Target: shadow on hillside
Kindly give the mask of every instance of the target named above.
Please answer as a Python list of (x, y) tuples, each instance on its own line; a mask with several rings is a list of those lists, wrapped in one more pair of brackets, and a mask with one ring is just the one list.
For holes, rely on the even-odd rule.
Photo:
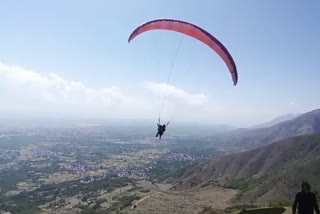
[(262, 208), (262, 209), (246, 210), (241, 211), (239, 214), (281, 214), (285, 212), (286, 210), (283, 208)]

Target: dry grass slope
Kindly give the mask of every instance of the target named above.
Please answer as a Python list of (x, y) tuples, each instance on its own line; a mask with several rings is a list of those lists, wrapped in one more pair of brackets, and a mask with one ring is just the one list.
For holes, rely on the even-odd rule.
[(240, 189), (242, 193), (238, 195), (235, 201), (246, 203), (253, 202), (264, 203), (276, 200), (287, 200), (292, 198), (301, 180), (307, 179), (311, 182), (317, 182), (320, 174), (320, 168), (318, 167), (320, 163), (320, 134), (313, 134), (289, 138), (266, 146), (249, 151), (227, 155), (215, 160), (203, 162), (194, 167), (183, 175), (176, 181), (174, 189), (178, 190), (194, 188), (200, 186), (204, 187), (209, 185), (226, 185), (232, 188)]

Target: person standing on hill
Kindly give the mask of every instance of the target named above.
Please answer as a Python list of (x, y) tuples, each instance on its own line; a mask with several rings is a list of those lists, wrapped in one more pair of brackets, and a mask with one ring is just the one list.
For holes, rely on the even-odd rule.
[(312, 192), (309, 190), (311, 189), (309, 183), (307, 182), (303, 182), (301, 186), (302, 188), (302, 190), (296, 194), (296, 195), (292, 208), (292, 214), (296, 214), (296, 209), (298, 204), (298, 213), (301, 214), (314, 214), (314, 209), (316, 213), (316, 214), (320, 214), (319, 208), (317, 202), (316, 195)]

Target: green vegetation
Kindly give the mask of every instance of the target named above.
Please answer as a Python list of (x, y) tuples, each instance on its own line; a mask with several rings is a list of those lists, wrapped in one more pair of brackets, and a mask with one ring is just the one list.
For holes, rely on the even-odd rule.
[(241, 192), (245, 192), (257, 186), (262, 184), (266, 179), (266, 177), (262, 177), (260, 178), (253, 178), (239, 179), (235, 179), (227, 181), (224, 185), (225, 188), (237, 189), (241, 191)]
[(143, 189), (139, 191), (142, 193), (146, 193), (150, 192), (150, 189)]
[(206, 182), (202, 184), (201, 183), (201, 188), (204, 188), (208, 186), (218, 186), (219, 188), (220, 184), (219, 181), (215, 180), (210, 180)]
[(318, 201), (320, 201), (320, 185), (318, 184), (312, 186), (312, 190), (315, 194), (317, 198)]
[(150, 180), (154, 181), (155, 182), (162, 182), (168, 179), (176, 178), (182, 175), (185, 170), (190, 167), (190, 163), (182, 162), (172, 162), (169, 164), (165, 161), (158, 161), (158, 162), (155, 167), (151, 170), (150, 171), (151, 175)]
[(207, 206), (203, 208), (204, 209), (197, 214), (218, 214), (212, 207), (208, 206)]
[(37, 214), (41, 212), (40, 208), (36, 207), (31, 207), (31, 205), (27, 206), (29, 205), (17, 205), (19, 206), (2, 207), (2, 205), (0, 209), (6, 212), (16, 213), (31, 214)]
[(98, 210), (92, 207), (87, 207), (83, 208), (79, 214), (104, 214), (107, 212), (104, 210)]
[(23, 181), (27, 179), (32, 179), (38, 177), (32, 173), (29, 172), (33, 170), (32, 166), (31, 168), (28, 164), (22, 164), (20, 165), (19, 165), (17, 170), (11, 171), (4, 173), (0, 173), (0, 185), (1, 191), (0, 195), (2, 195), (6, 193), (6, 192), (10, 190), (14, 190), (16, 188), (15, 186), (18, 182)]
[(224, 153), (214, 148), (209, 148), (207, 147), (208, 143), (212, 143), (206, 139), (200, 138), (195, 138), (181, 139), (177, 138), (173, 144), (168, 145), (168, 150), (169, 148), (171, 152), (179, 153), (183, 153), (191, 155), (199, 156), (203, 156), (204, 158), (208, 157), (217, 156), (222, 154)]
[(190, 169), (196, 165), (200, 160), (187, 160), (183, 161), (171, 160), (167, 160), (167, 158), (170, 154), (174, 154), (172, 153), (167, 153), (165, 156), (161, 157), (149, 172), (150, 176), (150, 181), (157, 182), (165, 182), (163, 181), (169, 182), (173, 181), (179, 177), (182, 176), (184, 172)]
[[(36, 209), (38, 206), (55, 200), (59, 197), (68, 197), (76, 195), (80, 193), (85, 197), (93, 197), (97, 196), (95, 191), (103, 189), (109, 191), (111, 191), (117, 188), (125, 186), (129, 183), (134, 182), (131, 179), (125, 177), (117, 179), (105, 178), (100, 180), (96, 180), (90, 183), (86, 184), (79, 183), (79, 181), (68, 181), (56, 184), (46, 184), (32, 191), (25, 192), (21, 192), (20, 194), (9, 197), (1, 197), (2, 201), (8, 201), (5, 203), (0, 203), (0, 210), (7, 210), (14, 213), (17, 213), (17, 210), (31, 211)], [(58, 205), (54, 204), (52, 205)]]
[(128, 196), (123, 196), (119, 198), (118, 199), (120, 206), (120, 207), (125, 208), (131, 206), (133, 201), (141, 199), (141, 197), (137, 195), (132, 195)]
[(11, 136), (10, 138), (6, 138), (4, 139), (0, 138), (0, 145), (1, 149), (18, 150), (19, 150), (24, 146), (26, 146), (30, 144), (38, 144), (42, 141), (43, 137), (36, 135), (17, 135), (15, 136)]
[(133, 194), (135, 195), (125, 195), (118, 197), (114, 197), (113, 200), (117, 201), (111, 205), (112, 206), (108, 208), (107, 211), (120, 211), (130, 206), (131, 206), (133, 201), (141, 199), (141, 197), (137, 195)]

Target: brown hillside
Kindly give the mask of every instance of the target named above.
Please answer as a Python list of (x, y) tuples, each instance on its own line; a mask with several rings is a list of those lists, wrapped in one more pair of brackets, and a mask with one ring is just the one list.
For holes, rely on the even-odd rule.
[(176, 181), (175, 185), (175, 189), (186, 189), (197, 186), (200, 186), (211, 181), (218, 181), (226, 183), (236, 179), (259, 178), (266, 178), (259, 183), (253, 188), (245, 192), (239, 200), (250, 201), (265, 201), (274, 197), (276, 188), (281, 190), (281, 198), (286, 198), (291, 197), (300, 181), (306, 179), (313, 181), (319, 180), (320, 170), (320, 134), (314, 134), (289, 138), (263, 147), (248, 151), (224, 156), (217, 159), (200, 163), (187, 172)]

